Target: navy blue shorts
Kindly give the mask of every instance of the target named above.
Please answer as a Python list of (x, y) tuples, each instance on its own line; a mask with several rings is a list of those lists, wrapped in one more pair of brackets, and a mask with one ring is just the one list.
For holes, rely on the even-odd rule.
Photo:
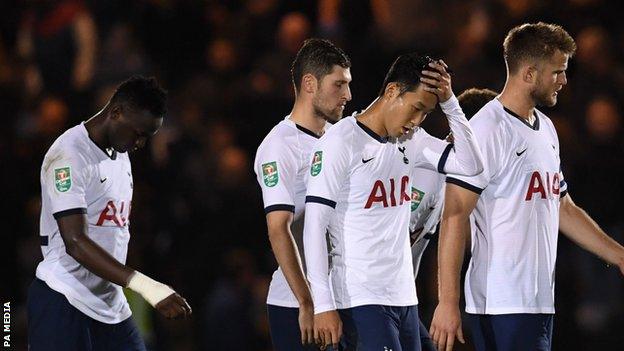
[(553, 314), (517, 314), (489, 315), (467, 314), (467, 321), (472, 334), (473, 342), (477, 351), (550, 351), (552, 346)]
[(421, 347), (422, 351), (437, 351), (429, 333), (427, 329), (422, 322), (423, 321), (419, 321), (420, 329), (420, 335)]
[(293, 308), (271, 305), (267, 305), (267, 310), (271, 337), (274, 348), (277, 351), (307, 351), (318, 350), (317, 346), (309, 345), (303, 346), (301, 342), (301, 334), (299, 326), (298, 317), (299, 313), (297, 308)]
[(381, 351), (385, 350), (400, 351), (421, 351), (420, 340), (418, 311), (417, 306), (397, 307), (378, 305), (366, 305), (345, 309), (338, 310), (343, 324), (343, 337), (342, 344), (346, 350), (371, 351)]
[(35, 278), (28, 291), (28, 342), (30, 351), (110, 351), (146, 351), (145, 346), (136, 325), (131, 317), (117, 324), (110, 324), (102, 323), (91, 318), (79, 311), (68, 302), (64, 295), (53, 290), (42, 280)]

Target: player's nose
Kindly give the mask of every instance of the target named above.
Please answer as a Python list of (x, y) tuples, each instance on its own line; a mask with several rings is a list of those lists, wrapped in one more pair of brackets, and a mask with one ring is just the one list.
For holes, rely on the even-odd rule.
[(347, 102), (350, 101), (351, 101), (352, 97), (351, 91), (349, 86), (347, 85), (345, 98)]

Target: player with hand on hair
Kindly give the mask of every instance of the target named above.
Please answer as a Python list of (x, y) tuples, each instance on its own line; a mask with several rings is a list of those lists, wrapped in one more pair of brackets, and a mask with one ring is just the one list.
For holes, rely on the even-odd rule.
[[(320, 139), (313, 154), (305, 206), (304, 246), (315, 311), (315, 332), (321, 337), (323, 345), (337, 347), (344, 325), (344, 342), (348, 349), (369, 350), (420, 350), (417, 301), (409, 238), (410, 200), (410, 178), (416, 166), (451, 174), (476, 175), (482, 171), (481, 159), (474, 136), (451, 88), (451, 79), (444, 62), (412, 53), (399, 56), (390, 68), (378, 97), (366, 110), (338, 122)], [(456, 138), (454, 145), (431, 136), (418, 127), (427, 115), (439, 103)], [(330, 255), (328, 263), (326, 232), (329, 236)]]

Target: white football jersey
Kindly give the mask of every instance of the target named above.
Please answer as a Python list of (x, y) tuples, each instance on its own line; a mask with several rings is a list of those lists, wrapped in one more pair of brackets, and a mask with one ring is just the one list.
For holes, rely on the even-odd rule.
[(66, 131), (54, 142), (44, 157), (40, 175), (42, 194), (42, 205), (40, 221), (40, 232), (42, 244), (43, 261), (37, 267), (36, 276), (47, 283), (52, 289), (66, 296), (70, 304), (88, 316), (98, 321), (109, 324), (118, 323), (130, 317), (131, 313), (121, 287), (103, 279), (88, 270), (66, 253), (65, 247), (55, 218), (70, 214), (87, 214), (88, 228), (87, 236), (121, 263), (125, 265), (129, 237), (129, 218), (133, 187), (130, 161), (127, 153), (114, 153), (110, 156), (90, 139), (83, 123)]
[[(428, 135), (422, 128), (400, 138), (382, 138), (352, 116), (339, 121), (320, 139), (313, 155), (306, 199), (306, 215), (304, 229), (304, 240), (309, 279), (317, 313), (337, 308), (341, 309), (370, 304), (394, 306), (407, 306), (417, 304), (409, 236), (411, 197), (411, 175), (414, 167), (424, 167), (431, 170), (476, 174), (482, 170), (476, 144), (471, 141), (472, 133), (455, 98), (442, 105), (446, 113), (455, 112), (449, 121), (462, 146), (456, 144), (457, 154), (453, 151), (453, 145)], [(330, 266), (323, 251), (325, 229), (330, 237)]]
[(484, 173), (476, 177), (448, 177), (447, 182), (454, 183), (481, 194), (473, 213), (472, 246), (472, 257), (465, 280), (466, 312), (482, 314), (541, 313), (554, 313), (555, 265), (559, 223), (559, 201), (566, 193), (567, 188), (561, 169), (557, 133), (550, 119), (535, 108), (535, 122), (532, 126), (511, 111), (505, 108), (498, 99), (494, 99), (483, 107), (470, 121), (479, 142), (485, 165)]
[[(310, 166), (309, 160), (318, 136), (311, 131), (296, 124), (288, 116), (273, 128), (258, 147), (254, 164), (257, 180), (262, 190), (265, 214), (275, 210), (285, 210), (295, 213), (291, 231), (297, 245), (300, 256), (305, 266), (302, 238), (303, 232), (303, 216), (305, 203), (306, 185), (309, 174)], [(298, 307), (298, 303), (280, 267), (274, 273), (270, 285), (267, 300), (268, 304), (285, 307)]]
[(412, 173), (411, 196), (410, 233), (411, 238), (414, 243), (412, 246), (412, 259), (415, 278), (417, 276), (421, 259), (431, 237), (435, 232), (441, 216), (444, 200), (444, 194), (445, 176), (436, 171), (423, 168), (415, 168)]

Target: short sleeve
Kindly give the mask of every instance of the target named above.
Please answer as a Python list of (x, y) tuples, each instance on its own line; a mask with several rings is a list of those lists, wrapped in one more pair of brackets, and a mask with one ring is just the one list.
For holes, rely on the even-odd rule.
[(295, 212), (295, 205), (294, 200), (295, 192), (294, 188), (297, 174), (298, 163), (294, 156), (286, 146), (273, 139), (259, 149), (256, 157), (254, 169), (257, 177), (257, 180), (262, 190), (264, 209), (266, 214), (273, 211), (280, 210)]
[(348, 137), (333, 132), (333, 134), (327, 134), (320, 139), (315, 148), (311, 158), (310, 176), (308, 180), (306, 202), (315, 202), (327, 205), (334, 208), (340, 191), (344, 182), (348, 177), (350, 164), (352, 159), (351, 146), (347, 141)]
[(42, 191), (47, 195), (50, 200), (52, 214), (57, 219), (65, 215), (79, 213), (87, 213), (87, 204), (86, 193), (90, 178), (90, 171), (84, 156), (75, 150), (67, 148), (63, 149), (60, 148), (55, 151), (49, 152), (44, 159), (41, 176), (41, 181)]
[(564, 175), (562, 170), (560, 170), (559, 173), (560, 180), (559, 183), (559, 197), (562, 198), (567, 195), (568, 191), (568, 186), (566, 181), (565, 180)]
[(481, 123), (472, 126), (483, 158), (483, 172), (475, 176), (471, 176), (449, 175), (446, 180), (447, 183), (452, 183), (461, 186), (478, 194), (480, 194), (495, 176), (500, 173), (504, 167), (505, 161), (505, 157), (504, 150), (508, 149), (505, 144), (505, 136), (506, 134), (502, 128), (498, 128), (490, 123)]

